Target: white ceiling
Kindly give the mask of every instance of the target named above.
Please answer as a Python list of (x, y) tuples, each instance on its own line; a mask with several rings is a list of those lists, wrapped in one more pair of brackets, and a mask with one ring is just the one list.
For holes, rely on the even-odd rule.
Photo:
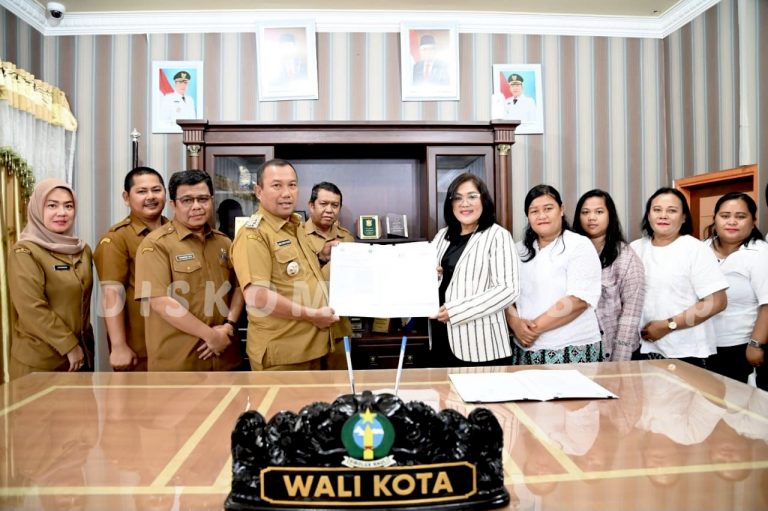
[(152, 33), (250, 32), (262, 23), (303, 20), (314, 20), (318, 32), (398, 32), (402, 23), (454, 23), (460, 32), (523, 34), (586, 35), (595, 36), (664, 38), (721, 0), (471, 0), (387, 0), (385, 9), (381, 8), (382, 2), (366, 0), (220, 0), (213, 2), (209, 0), (60, 0), (66, 8), (66, 14), (57, 26), (46, 18), (46, 0), (0, 0), (1, 5), (47, 36), (62, 35)]
[[(277, 0), (221, 0), (215, 3), (217, 9), (211, 9), (211, 0), (63, 0), (69, 13), (87, 13), (121, 11), (170, 11), (253, 10), (257, 9), (280, 10), (378, 10), (382, 4), (369, 0)], [(481, 0), (474, 0), (471, 5), (473, 11), (597, 15), (634, 16), (654, 16), (663, 14), (680, 0)], [(386, 10), (461, 11), (467, 11), (467, 0), (388, 0)], [(47, 1), (37, 0), (40, 5), (44, 7)]]

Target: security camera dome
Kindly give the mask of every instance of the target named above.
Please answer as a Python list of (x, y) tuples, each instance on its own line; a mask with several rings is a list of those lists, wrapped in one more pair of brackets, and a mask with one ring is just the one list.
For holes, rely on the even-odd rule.
[(58, 24), (64, 16), (66, 11), (66, 7), (62, 3), (56, 2), (48, 2), (46, 6), (46, 16), (51, 24)]

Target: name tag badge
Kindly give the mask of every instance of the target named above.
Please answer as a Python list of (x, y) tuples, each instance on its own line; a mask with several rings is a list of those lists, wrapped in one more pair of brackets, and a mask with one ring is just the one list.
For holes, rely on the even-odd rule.
[(187, 261), (195, 259), (195, 257), (194, 253), (189, 253), (187, 254), (175, 255), (175, 259), (180, 262)]
[(283, 240), (277, 241), (277, 245), (280, 247), (287, 246), (291, 245), (291, 240), (287, 239)]
[(54, 265), (54, 270), (57, 271), (67, 271), (71, 269), (70, 265), (66, 264), (56, 264), (58, 265)]

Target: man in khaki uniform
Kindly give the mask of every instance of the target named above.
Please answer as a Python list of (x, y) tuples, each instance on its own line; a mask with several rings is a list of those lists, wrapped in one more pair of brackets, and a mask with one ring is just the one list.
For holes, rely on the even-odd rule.
[(322, 360), (331, 346), (330, 326), (339, 319), (328, 305), (328, 290), (316, 255), (302, 225), (300, 216), (294, 212), (298, 195), (298, 183), (295, 168), (285, 160), (274, 159), (266, 162), (257, 171), (257, 181), (254, 190), (261, 207), (238, 233), (232, 247), (233, 264), (244, 295), (248, 313), (247, 352), (252, 370), (306, 370), (322, 368)]
[(169, 182), (169, 192), (175, 215), (171, 222), (146, 236), (140, 245), (136, 257), (136, 299), (148, 301), (151, 309), (145, 327), (149, 371), (210, 371), (235, 369), (241, 362), (239, 346), (233, 341), (234, 328), (243, 306), (242, 295), (237, 287), (229, 257), (230, 240), (222, 233), (211, 229), (209, 224), (213, 207), (213, 185), (209, 175), (199, 169), (173, 173)]
[[(322, 182), (313, 186), (308, 204), (310, 218), (305, 224), (305, 230), (319, 259), (326, 280), (330, 280), (330, 248), (342, 242), (354, 242), (355, 238), (351, 232), (340, 225), (338, 221), (343, 199), (341, 191), (334, 183)], [(334, 347), (327, 357), (327, 369), (346, 369), (347, 365), (343, 343), (343, 336), (352, 336), (352, 328), (349, 318), (341, 317), (339, 322), (332, 326), (331, 333), (335, 342)]]
[(140, 303), (135, 300), (135, 256), (140, 243), (149, 233), (169, 221), (162, 214), (165, 204), (165, 188), (162, 176), (154, 169), (147, 167), (136, 167), (125, 176), (123, 198), (130, 211), (129, 216), (112, 226), (99, 242), (94, 253), (94, 262), (100, 279), (101, 301), (110, 343), (110, 363), (114, 371), (147, 371), (147, 356), (144, 335), (144, 318), (140, 313)]

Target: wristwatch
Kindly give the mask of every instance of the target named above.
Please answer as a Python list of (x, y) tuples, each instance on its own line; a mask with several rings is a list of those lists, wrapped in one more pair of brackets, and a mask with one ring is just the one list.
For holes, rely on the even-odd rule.
[(224, 324), (228, 324), (232, 326), (235, 331), (237, 330), (237, 322), (230, 319), (226, 319), (224, 323)]
[(673, 318), (669, 318), (668, 321), (668, 328), (672, 331), (676, 330), (678, 328), (678, 324), (674, 320)]
[(748, 346), (751, 347), (755, 348), (764, 349), (766, 345), (767, 344), (759, 342), (755, 339), (750, 339), (748, 342)]

